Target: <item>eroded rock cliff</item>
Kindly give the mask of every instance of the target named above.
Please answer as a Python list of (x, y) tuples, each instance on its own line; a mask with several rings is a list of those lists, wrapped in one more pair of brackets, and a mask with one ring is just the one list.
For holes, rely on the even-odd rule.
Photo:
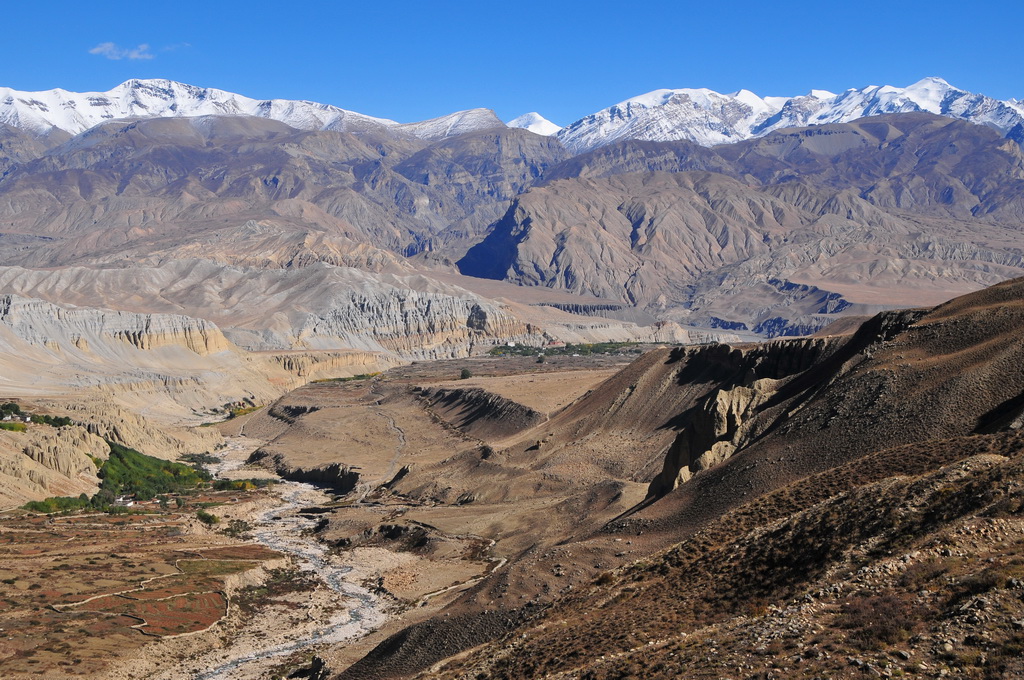
[(52, 496), (76, 496), (81, 493), (92, 494), (98, 489), (97, 467), (93, 459), (106, 459), (110, 449), (104, 440), (76, 425), (55, 428), (46, 425), (30, 424), (25, 432), (0, 431), (0, 509), (17, 506), (32, 500), (40, 500)]

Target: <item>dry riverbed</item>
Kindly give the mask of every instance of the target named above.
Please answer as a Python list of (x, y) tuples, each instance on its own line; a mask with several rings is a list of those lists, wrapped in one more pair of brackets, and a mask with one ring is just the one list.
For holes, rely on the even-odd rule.
[[(414, 608), (431, 612), (446, 600), (446, 589), (480, 578), (489, 565), (483, 560), (449, 559), (442, 570), (435, 559), (376, 547), (338, 549), (320, 541), (314, 531), (321, 517), (309, 509), (329, 507), (336, 498), (309, 485), (279, 481), (267, 490), (207, 492), (176, 512), (147, 506), (148, 514), (39, 516), (17, 511), (0, 518), (0, 569), (6, 610), (0, 636), (0, 676), (7, 678), (101, 677), (116, 680), (245, 680), (269, 677), (308, 664), (314, 655), (336, 657), (345, 644), (377, 629), (400, 612)], [(260, 441), (233, 436), (218, 453), (221, 462), (211, 466), (218, 477), (232, 479), (274, 476), (244, 462)], [(221, 521), (210, 528), (198, 521), (194, 512), (205, 504)], [(365, 509), (348, 504), (345, 512), (360, 513)]]

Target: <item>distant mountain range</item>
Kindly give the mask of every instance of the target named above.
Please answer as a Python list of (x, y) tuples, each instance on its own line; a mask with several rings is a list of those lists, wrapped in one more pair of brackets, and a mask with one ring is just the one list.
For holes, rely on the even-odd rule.
[[(869, 86), (837, 94), (819, 89), (796, 97), (761, 97), (745, 89), (726, 95), (707, 89), (662, 89), (637, 96), (582, 118), (562, 129), (536, 112), (515, 118), (506, 125), (557, 137), (568, 150), (577, 154), (621, 140), (692, 141), (705, 147), (759, 137), (780, 128), (847, 122), (860, 118), (891, 113), (926, 112), (985, 125), (1021, 142), (1024, 138), (1024, 102), (1017, 100), (1002, 101), (954, 87), (940, 78), (926, 78), (908, 87)], [(44, 136), (58, 131), (74, 135), (111, 119), (241, 115), (272, 119), (301, 130), (385, 131), (431, 141), (473, 131), (506, 126), (490, 109), (480, 108), (461, 111), (425, 121), (404, 124), (314, 102), (277, 99), (257, 100), (217, 89), (197, 87), (168, 80), (142, 80), (132, 79), (106, 92), (77, 93), (59, 89), (40, 92), (23, 92), (0, 87), (0, 122)]]
[(954, 87), (940, 78), (926, 78), (908, 87), (874, 86), (847, 90), (839, 95), (818, 89), (797, 97), (761, 97), (747, 90), (724, 95), (707, 89), (663, 89), (632, 98), (576, 121), (558, 132), (558, 137), (569, 151), (582, 152), (624, 139), (658, 141), (692, 141), (704, 146), (731, 143), (761, 136), (782, 128), (848, 122), (864, 117), (893, 113), (926, 112), (986, 125), (1020, 141), (1024, 136), (1024, 103), (1019, 100), (1001, 101)]
[(400, 123), (310, 102), (256, 99), (167, 81), (132, 80), (106, 93), (0, 91), (0, 294), (136, 313), (180, 313), (217, 324), (231, 342), (248, 351), (360, 349), (415, 359), (464, 356), (490, 343), (703, 338), (739, 333), (766, 336), (807, 334), (845, 315), (869, 314), (885, 308), (931, 304), (1024, 274), (1024, 155), (1021, 111), (1020, 101), (1000, 102), (929, 79), (905, 89), (878, 87), (786, 99), (695, 90), (658, 90), (560, 128), (534, 112), (504, 124), (488, 109), (474, 109), (415, 123)]
[(418, 138), (432, 140), (480, 129), (505, 126), (491, 111), (483, 108), (461, 111), (430, 120), (406, 124), (353, 112), (329, 105), (306, 101), (280, 100), (257, 100), (214, 88), (204, 88), (162, 79), (132, 79), (106, 92), (75, 93), (60, 89), (38, 92), (23, 92), (0, 87), (0, 123), (44, 135), (59, 131), (75, 135), (109, 120), (135, 118), (166, 118), (233, 115), (251, 116), (279, 121), (299, 130), (330, 130), (356, 132), (388, 130)]

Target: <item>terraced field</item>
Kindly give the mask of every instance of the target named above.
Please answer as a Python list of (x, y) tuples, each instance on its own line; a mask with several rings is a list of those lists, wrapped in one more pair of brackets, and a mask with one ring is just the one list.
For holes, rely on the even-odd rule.
[[(104, 677), (105, 668), (154, 640), (205, 631), (223, 618), (231, 606), (227, 578), (282, 560), (282, 554), (259, 545), (239, 544), (223, 534), (196, 530), (193, 511), (112, 516), (108, 515), (35, 516), (19, 511), (0, 515), (0, 601), (5, 612), (0, 633), (0, 677), (11, 678)], [(227, 492), (206, 500), (230, 503), (238, 494)]]

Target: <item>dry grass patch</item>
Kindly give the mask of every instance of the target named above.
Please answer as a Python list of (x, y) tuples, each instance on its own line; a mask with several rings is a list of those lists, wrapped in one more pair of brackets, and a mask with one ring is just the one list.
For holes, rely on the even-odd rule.
[(0, 677), (105, 677), (107, 667), (148, 644), (156, 636), (170, 636), (204, 630), (225, 616), (224, 576), (255, 568), (262, 562), (281, 559), (281, 555), (262, 546), (202, 545), (183, 560), (182, 552), (195, 540), (226, 542), (221, 536), (194, 536), (180, 532), (181, 517), (173, 513), (136, 516), (77, 515), (47, 518), (14, 512), (0, 515), (0, 607), (4, 640), (0, 647)]

